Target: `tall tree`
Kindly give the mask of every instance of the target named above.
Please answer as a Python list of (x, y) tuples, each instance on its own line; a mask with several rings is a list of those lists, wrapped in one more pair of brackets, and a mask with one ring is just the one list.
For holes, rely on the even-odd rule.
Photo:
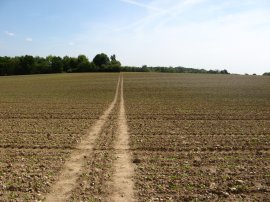
[(19, 63), (17, 67), (16, 68), (16, 72), (14, 73), (19, 74), (30, 74), (31, 72), (32, 67), (34, 64), (34, 57), (29, 55), (27, 55), (19, 57)]
[(110, 71), (115, 72), (120, 72), (121, 70), (121, 65), (120, 61), (117, 60), (115, 55), (113, 55), (109, 58), (111, 59), (110, 64)]
[(104, 71), (110, 63), (110, 59), (109, 58), (106, 54), (102, 53), (97, 55), (96, 55), (93, 60), (93, 63), (102, 71)]
[(88, 59), (85, 55), (79, 55), (77, 61), (78, 61), (78, 65), (77, 70), (79, 72), (89, 72), (91, 71), (91, 67), (90, 63)]
[(59, 73), (63, 72), (63, 66), (62, 59), (61, 57), (53, 56), (52, 57), (51, 55), (46, 58), (46, 59), (48, 63), (51, 68), (51, 72), (54, 73)]

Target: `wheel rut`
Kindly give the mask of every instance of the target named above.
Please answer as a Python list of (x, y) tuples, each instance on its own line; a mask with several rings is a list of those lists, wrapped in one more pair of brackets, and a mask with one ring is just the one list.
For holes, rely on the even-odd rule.
[(121, 202), (125, 202), (129, 201), (130, 202), (135, 201), (134, 192), (134, 181), (133, 183), (134, 167), (132, 161), (132, 156), (129, 145), (129, 138), (128, 127), (126, 117), (124, 99), (123, 75), (121, 75), (120, 99), (119, 113), (118, 118), (118, 124), (117, 135), (115, 141), (114, 147), (116, 158), (114, 165), (114, 170), (112, 178), (112, 191), (107, 201)]
[(72, 191), (77, 185), (77, 180), (79, 176), (82, 172), (82, 168), (84, 164), (85, 158), (90, 156), (93, 152), (93, 150), (96, 140), (100, 135), (105, 124), (108, 120), (108, 118), (112, 112), (116, 105), (118, 100), (121, 82), (121, 77), (120, 75), (117, 84), (115, 96), (113, 101), (99, 119), (93, 124), (88, 133), (76, 147), (76, 150), (72, 151), (69, 158), (65, 163), (56, 183), (52, 187), (50, 192), (45, 197), (45, 202), (57, 202), (68, 201)]
[(129, 145), (129, 137), (128, 128), (125, 110), (124, 95), (124, 86), (123, 74), (120, 74), (117, 85), (114, 99), (110, 105), (99, 119), (94, 124), (89, 130), (89, 132), (81, 142), (76, 146), (76, 150), (72, 151), (69, 158), (65, 163), (56, 183), (52, 186), (51, 190), (52, 191), (45, 196), (45, 201), (50, 202), (75, 201), (96, 200), (100, 201), (129, 202), (135, 201), (134, 184), (133, 180), (134, 172), (134, 167), (132, 161), (132, 154)]

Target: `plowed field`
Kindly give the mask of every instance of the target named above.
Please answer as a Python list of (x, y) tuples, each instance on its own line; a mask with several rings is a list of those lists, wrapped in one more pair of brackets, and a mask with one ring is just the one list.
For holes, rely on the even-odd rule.
[(86, 133), (90, 127), (99, 117), (108, 106), (114, 96), (118, 78), (118, 74), (60, 74), (58, 75), (24, 76), (4, 77), (0, 78), (0, 184), (0, 201), (29, 201), (40, 200), (44, 198), (44, 194), (50, 190), (69, 155), (75, 148), (75, 146)]
[(66, 74), (0, 77), (0, 201), (206, 201), (269, 201), (270, 195), (270, 79), (266, 77), (252, 76), (148, 73), (94, 74)]
[(269, 201), (270, 195), (270, 79), (262, 77), (205, 75), (172, 74), (125, 74), (125, 96), (128, 121), (134, 158), (138, 158), (135, 174), (137, 195), (139, 201), (213, 201), (217, 200), (224, 201)]

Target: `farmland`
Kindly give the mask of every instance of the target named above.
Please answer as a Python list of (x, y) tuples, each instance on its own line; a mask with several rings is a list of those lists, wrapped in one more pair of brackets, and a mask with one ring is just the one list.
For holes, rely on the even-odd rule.
[[(216, 200), (241, 201), (254, 200), (265, 201), (270, 198), (270, 80), (266, 77), (226, 75), (140, 73), (111, 73), (89, 74), (65, 74), (0, 77), (0, 201), (26, 201), (43, 200), (47, 198), (55, 198), (53, 191), (57, 190), (58, 195), (63, 194), (68, 201), (110, 201), (117, 198), (117, 190), (121, 189), (121, 177), (128, 179), (132, 176), (134, 187), (131, 182), (126, 194), (121, 193), (124, 199), (131, 198), (136, 201), (183, 201), (202, 200), (211, 201)], [(58, 190), (57, 183), (66, 181), (65, 170), (73, 181), (67, 186), (70, 190)], [(67, 168), (76, 164), (79, 168), (74, 174)], [(131, 169), (121, 171), (121, 165), (124, 161)], [(131, 174), (123, 177), (120, 172)], [(127, 146), (125, 139), (129, 141)]]
[(127, 74), (125, 78), (125, 97), (127, 110), (128, 124), (130, 129), (131, 143), (134, 157), (139, 159), (136, 170), (136, 187), (139, 201), (150, 201), (169, 200), (176, 201), (207, 200), (241, 200), (268, 200), (270, 196), (270, 177), (269, 173), (270, 163), (269, 153), (270, 145), (270, 79), (260, 77), (230, 76), (167, 74), (151, 74), (147, 75), (135, 74)]
[(0, 103), (0, 137), (1, 141), (0, 146), (0, 201), (30, 201), (43, 198), (42, 194), (48, 191), (62, 167), (66, 159), (75, 146), (86, 133), (91, 125), (103, 112), (113, 98), (118, 77), (116, 74), (77, 74), (73, 75), (65, 74), (57, 75), (25, 76), (5, 77), (0, 79), (0, 90), (1, 94)]

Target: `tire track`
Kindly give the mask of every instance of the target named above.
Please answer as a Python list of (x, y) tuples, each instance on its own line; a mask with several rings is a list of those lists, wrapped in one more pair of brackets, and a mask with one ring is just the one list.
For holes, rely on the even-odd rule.
[(130, 202), (135, 201), (134, 194), (134, 181), (133, 183), (134, 168), (132, 162), (132, 157), (129, 145), (129, 139), (128, 128), (125, 111), (123, 92), (123, 75), (121, 75), (121, 82), (120, 105), (120, 109), (118, 119), (118, 135), (116, 138), (114, 147), (115, 151), (116, 159), (114, 163), (114, 172), (112, 178), (112, 182), (113, 191), (110, 195), (108, 201), (121, 202)]
[(90, 129), (88, 135), (77, 145), (76, 150), (72, 152), (69, 158), (64, 165), (57, 182), (51, 187), (51, 192), (46, 195), (45, 201), (50, 202), (56, 202), (67, 201), (69, 198), (72, 190), (76, 187), (77, 183), (76, 182), (78, 178), (82, 171), (84, 160), (87, 157), (93, 152), (94, 144), (97, 138), (101, 133), (104, 126), (107, 121), (109, 116), (114, 108), (117, 102), (121, 77), (119, 76), (114, 99), (110, 105), (103, 114), (94, 124)]

